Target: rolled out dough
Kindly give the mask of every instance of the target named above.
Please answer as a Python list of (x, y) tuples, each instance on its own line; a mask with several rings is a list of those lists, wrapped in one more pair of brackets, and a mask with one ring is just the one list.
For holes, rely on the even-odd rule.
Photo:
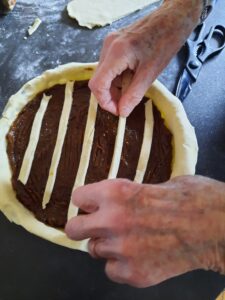
[(90, 0), (73, 0), (68, 4), (67, 8), (69, 16), (77, 20), (80, 26), (88, 27), (90, 29), (96, 26), (104, 26), (113, 22), (131, 13), (141, 9), (150, 4), (155, 2), (159, 2), (159, 0), (94, 0), (96, 1)]

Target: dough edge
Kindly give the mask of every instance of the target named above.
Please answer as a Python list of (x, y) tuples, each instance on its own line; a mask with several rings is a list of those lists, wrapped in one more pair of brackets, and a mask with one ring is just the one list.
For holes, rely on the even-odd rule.
[[(50, 70), (46, 71), (41, 75), (27, 82), (17, 93), (10, 97), (0, 120), (0, 161), (2, 162), (0, 170), (0, 188), (1, 192), (0, 205), (0, 210), (10, 221), (22, 226), (29, 232), (54, 243), (66, 247), (83, 251), (87, 251), (87, 244), (88, 240), (78, 241), (73, 241), (68, 238), (63, 230), (53, 228), (42, 223), (35, 218), (33, 214), (20, 203), (17, 199), (11, 183), (11, 171), (6, 150), (7, 146), (6, 135), (21, 109), (39, 93), (57, 84), (64, 84), (69, 80), (86, 80), (90, 79), (98, 63), (69, 63)], [(193, 175), (195, 172), (195, 168), (197, 161), (198, 147), (194, 129), (187, 118), (186, 114), (180, 100), (171, 94), (160, 82), (156, 80), (145, 95), (151, 98), (162, 114), (166, 125), (172, 133), (174, 146), (172, 173), (171, 177), (182, 175)]]

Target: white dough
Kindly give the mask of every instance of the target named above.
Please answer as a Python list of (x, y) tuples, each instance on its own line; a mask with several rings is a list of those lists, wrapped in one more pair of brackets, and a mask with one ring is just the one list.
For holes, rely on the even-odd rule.
[(135, 176), (134, 181), (138, 183), (142, 183), (144, 178), (144, 177), (147, 167), (151, 151), (152, 142), (153, 136), (154, 123), (153, 110), (152, 102), (153, 101), (149, 100), (145, 103), (145, 124), (143, 140), (142, 146), (139, 159), (138, 164), (136, 171), (136, 175)]
[(28, 30), (28, 34), (31, 36), (38, 28), (41, 24), (42, 23), (41, 19), (37, 18), (36, 18), (33, 24), (34, 25), (29, 26)]
[[(122, 117), (119, 117), (117, 132), (114, 148), (113, 156), (108, 176), (108, 179), (116, 179), (120, 164), (122, 151), (123, 147), (125, 134), (126, 124), (126, 118)], [(123, 76), (122, 81), (122, 94), (125, 94), (129, 86), (129, 85), (132, 80), (132, 76), (130, 72), (126, 72)]]
[(148, 5), (160, 0), (73, 0), (68, 4), (67, 8), (69, 16), (77, 20), (80, 26), (88, 27), (90, 29), (96, 26), (104, 26), (113, 22), (131, 13), (141, 9)]
[(118, 124), (117, 134), (115, 142), (114, 151), (112, 161), (109, 172), (108, 177), (108, 179), (115, 179), (117, 176), (118, 171), (120, 163), (121, 155), (123, 146), (125, 130), (126, 126), (126, 118), (120, 116)]
[(18, 179), (21, 182), (25, 185), (26, 184), (29, 177), (32, 165), (34, 158), (35, 151), (37, 146), (40, 134), (42, 123), (49, 101), (52, 97), (53, 96), (47, 96), (44, 94), (39, 108), (35, 116), (31, 131), (29, 142), (28, 146), (24, 155), (24, 156), (21, 168)]
[[(77, 173), (73, 190), (85, 184), (85, 179), (89, 164), (91, 153), (93, 142), (95, 129), (95, 125), (98, 105), (95, 97), (92, 93), (91, 95), (89, 107), (86, 126), (85, 130), (83, 143), (80, 161), (79, 167)], [(71, 199), (68, 211), (67, 218), (68, 220), (77, 215), (78, 211), (78, 208), (73, 205), (72, 201)]]
[(43, 209), (47, 207), (45, 206), (49, 203), (53, 189), (57, 173), (58, 166), (60, 161), (62, 151), (65, 138), (67, 130), (69, 118), (72, 106), (73, 100), (73, 93), (74, 83), (76, 82), (67, 82), (65, 90), (65, 96), (63, 108), (60, 120), (56, 143), (54, 150), (50, 168), (49, 173), (48, 179), (44, 194), (43, 199), (42, 205)]

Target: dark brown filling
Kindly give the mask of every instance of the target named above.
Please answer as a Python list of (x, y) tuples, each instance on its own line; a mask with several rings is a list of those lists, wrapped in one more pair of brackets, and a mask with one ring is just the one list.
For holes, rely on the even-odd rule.
[[(7, 150), (10, 163), (12, 170), (12, 183), (18, 199), (21, 203), (34, 213), (37, 219), (51, 226), (64, 228), (67, 220), (67, 213), (73, 187), (79, 165), (90, 97), (90, 92), (86, 82), (75, 82), (73, 102), (69, 120), (68, 128), (64, 143), (61, 157), (57, 172), (56, 180), (50, 201), (44, 210), (42, 208), (42, 202), (52, 157), (56, 141), (58, 128), (64, 100), (65, 85), (58, 85), (46, 91), (45, 94), (52, 96), (43, 120), (41, 131), (30, 175), (27, 183), (25, 186), (17, 180), (18, 178), (24, 154), (28, 145), (31, 130), (34, 118), (39, 107), (44, 93), (39, 94), (34, 100), (28, 103), (20, 113), (16, 120), (13, 124), (7, 136), (8, 145)], [(85, 182), (86, 184), (96, 182), (107, 178), (112, 159), (117, 131), (118, 122), (118, 118), (98, 107), (95, 129), (94, 140), (88, 169)], [(172, 152), (172, 135), (166, 127), (160, 113), (154, 105), (154, 132), (151, 153), (146, 173), (144, 179), (144, 183), (160, 183), (168, 180), (171, 174)], [(145, 115), (144, 103), (147, 99), (144, 99), (134, 110), (127, 120), (124, 142), (118, 175), (117, 177), (122, 178), (134, 179), (135, 174), (141, 149), (144, 129)]]

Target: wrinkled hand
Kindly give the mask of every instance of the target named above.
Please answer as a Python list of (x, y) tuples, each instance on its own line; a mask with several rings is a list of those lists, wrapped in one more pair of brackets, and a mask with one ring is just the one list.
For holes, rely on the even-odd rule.
[[(190, 0), (166, 0), (162, 6), (150, 15), (128, 27), (117, 32), (111, 33), (106, 37), (101, 54), (98, 68), (93, 78), (89, 81), (89, 86), (99, 102), (100, 106), (114, 114), (119, 114), (125, 117), (129, 115), (135, 106), (140, 102), (148, 88), (166, 66), (170, 60), (181, 47), (190, 33), (196, 25), (202, 8), (202, 0), (198, 0), (194, 1)], [(129, 87), (121, 97), (120, 91), (121, 85), (121, 80), (120, 75), (126, 70), (130, 70), (132, 75), (132, 80)]]
[(106, 258), (106, 273), (111, 279), (120, 283), (126, 283), (139, 287), (146, 287), (192, 270), (201, 268), (225, 272), (225, 246), (224, 242), (225, 228), (225, 184), (202, 177), (186, 176), (178, 177), (161, 185), (141, 185), (125, 180), (109, 180), (79, 188), (73, 193), (73, 203), (90, 214), (73, 217), (67, 224), (66, 232), (69, 237), (76, 240), (91, 238), (89, 242), (89, 252), (94, 258)]

